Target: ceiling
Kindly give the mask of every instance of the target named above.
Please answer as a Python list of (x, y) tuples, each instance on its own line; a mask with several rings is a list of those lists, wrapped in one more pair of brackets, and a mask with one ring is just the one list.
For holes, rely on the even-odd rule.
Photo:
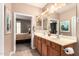
[(47, 3), (28, 3), (26, 4), (31, 5), (39, 8), (43, 8)]

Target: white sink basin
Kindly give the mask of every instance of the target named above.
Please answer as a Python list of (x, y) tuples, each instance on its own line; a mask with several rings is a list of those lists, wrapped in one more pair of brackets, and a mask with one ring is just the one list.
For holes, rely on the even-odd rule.
[(57, 38), (57, 36), (50, 36), (50, 38)]

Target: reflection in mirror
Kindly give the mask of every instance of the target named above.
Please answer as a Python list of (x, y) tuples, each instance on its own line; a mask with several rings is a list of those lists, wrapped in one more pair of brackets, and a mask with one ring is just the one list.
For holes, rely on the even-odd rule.
[[(76, 36), (76, 4), (74, 3), (67, 3), (61, 4), (63, 3), (59, 3), (55, 4), (49, 4), (48, 3), (49, 7), (47, 7), (46, 12), (42, 15), (40, 16), (42, 17), (38, 17), (38, 19), (36, 21), (36, 28), (40, 30), (46, 30), (52, 34), (64, 35), (69, 36)], [(52, 21), (50, 20), (55, 20), (55, 23), (54, 21), (50, 22)], [(45, 16), (45, 17), (44, 18), (44, 16)]]
[(41, 30), (42, 28), (42, 18), (41, 17), (37, 17), (36, 22), (36, 28), (37, 30)]
[[(76, 4), (69, 3), (68, 5), (68, 3), (66, 4), (62, 7), (57, 9), (52, 13), (49, 15), (51, 15), (49, 19), (57, 19), (55, 20), (59, 21), (59, 25), (54, 25), (52, 25), (53, 23), (51, 25), (52, 27), (49, 27), (52, 28), (54, 27), (53, 26), (55, 27), (55, 26), (59, 27), (58, 30), (59, 29), (59, 35), (63, 35), (72, 36), (72, 35), (76, 36)], [(58, 32), (58, 31), (55, 30), (55, 31), (54, 35), (56, 32)], [(52, 34), (54, 30), (52, 29), (51, 29), (52, 30)], [(55, 28), (53, 29), (57, 29), (58, 28)], [(49, 24), (50, 24), (50, 23), (49, 22)], [(73, 26), (73, 24), (74, 24), (74, 25)]]
[(48, 22), (49, 25), (48, 26), (49, 29), (48, 29), (51, 34), (59, 34), (59, 21), (57, 13), (52, 13), (54, 14), (50, 14)]
[(57, 32), (57, 21), (53, 20), (51, 20), (50, 27), (51, 31), (50, 29), (50, 33), (56, 34)]
[[(76, 27), (76, 23), (75, 22), (76, 22), (76, 4), (68, 4), (64, 6), (63, 8), (59, 9), (59, 12), (58, 13), (59, 13), (59, 20), (60, 20), (60, 29), (59, 29), (60, 30), (59, 33), (61, 35), (62, 34), (62, 35), (72, 36), (73, 34), (75, 34), (76, 31), (75, 29), (77, 29), (75, 28)], [(73, 17), (75, 18), (73, 19)], [(74, 26), (73, 26), (74, 23)], [(74, 29), (75, 28), (75, 29)]]
[(43, 18), (43, 30), (47, 30), (47, 24), (48, 20), (45, 16), (45, 18)]

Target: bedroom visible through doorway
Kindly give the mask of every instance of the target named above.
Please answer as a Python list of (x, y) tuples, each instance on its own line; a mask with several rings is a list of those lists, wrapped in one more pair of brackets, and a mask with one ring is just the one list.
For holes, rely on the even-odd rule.
[[(16, 52), (20, 50), (21, 50), (22, 47), (23, 45), (24, 47), (24, 44), (29, 45), (27, 46), (31, 47), (31, 17), (25, 16), (17, 15), (16, 20)], [(22, 46), (21, 46), (21, 45), (22, 45)]]
[(31, 15), (29, 15), (21, 13), (14, 13), (14, 52), (12, 53), (17, 54), (20, 50), (20, 52), (28, 49), (29, 48), (30, 49), (34, 49), (33, 46), (33, 35), (34, 37), (33, 30), (33, 16)]

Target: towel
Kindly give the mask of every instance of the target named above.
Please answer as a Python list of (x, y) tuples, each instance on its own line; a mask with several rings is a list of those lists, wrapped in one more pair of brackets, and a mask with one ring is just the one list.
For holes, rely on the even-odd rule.
[(74, 49), (72, 47), (68, 47), (64, 49), (64, 50), (67, 55), (72, 54), (74, 54)]

